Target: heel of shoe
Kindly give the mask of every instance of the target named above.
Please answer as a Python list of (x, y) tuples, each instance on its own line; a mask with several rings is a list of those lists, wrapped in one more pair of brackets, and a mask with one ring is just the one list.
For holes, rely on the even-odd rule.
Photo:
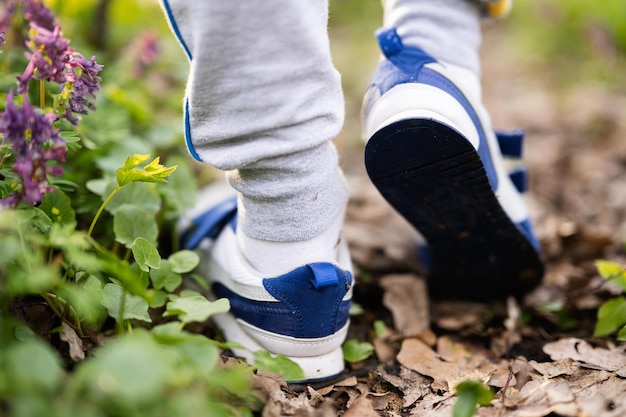
[[(344, 371), (344, 361), (341, 343), (345, 338), (348, 325), (330, 338), (293, 340), (294, 344), (289, 351), (283, 350), (285, 356), (300, 366), (304, 374), (304, 379), (290, 382), (308, 382), (324, 380), (332, 378)], [(227, 340), (240, 344), (243, 348), (233, 348), (232, 350), (235, 355), (244, 359), (250, 364), (254, 364), (254, 352), (261, 350), (271, 350), (261, 345), (260, 341), (250, 334), (250, 326), (237, 319), (230, 313), (215, 315), (212, 319), (215, 324), (222, 329)], [(309, 350), (322, 351), (322, 353), (307, 355)], [(276, 340), (283, 339), (278, 335), (268, 335)], [(275, 348), (271, 351), (276, 352)], [(305, 347), (314, 347), (309, 349)]]

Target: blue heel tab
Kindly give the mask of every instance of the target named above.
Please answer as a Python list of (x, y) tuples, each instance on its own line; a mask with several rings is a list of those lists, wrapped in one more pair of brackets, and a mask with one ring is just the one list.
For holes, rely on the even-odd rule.
[(228, 223), (235, 224), (237, 216), (237, 198), (233, 197), (217, 205), (193, 219), (190, 228), (184, 232), (181, 238), (181, 246), (186, 249), (195, 249), (203, 239), (207, 238), (214, 239)]
[(402, 51), (404, 47), (401, 39), (397, 33), (396, 28), (379, 28), (375, 33), (378, 42), (381, 50), (386, 57), (389, 58), (394, 55)]
[(337, 285), (339, 283), (339, 279), (336, 268), (332, 264), (326, 263), (314, 263), (306, 265), (311, 271), (313, 275), (310, 280), (314, 288), (318, 289), (329, 286), (333, 285)]
[(378, 41), (380, 49), (388, 60), (403, 71), (405, 71), (412, 77), (416, 77), (423, 66), (429, 63), (437, 62), (436, 59), (418, 47), (406, 46), (403, 43), (395, 28), (382, 28), (376, 31), (376, 37)]

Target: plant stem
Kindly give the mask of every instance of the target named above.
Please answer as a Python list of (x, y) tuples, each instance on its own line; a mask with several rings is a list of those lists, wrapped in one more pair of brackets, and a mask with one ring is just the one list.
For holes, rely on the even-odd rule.
[(41, 110), (44, 110), (45, 108), (45, 85), (43, 80), (40, 80), (40, 106)]
[(92, 233), (96, 223), (103, 211), (106, 206), (114, 196), (121, 188), (118, 184), (116, 187), (103, 202), (99, 208), (88, 230), (87, 235), (91, 236)]

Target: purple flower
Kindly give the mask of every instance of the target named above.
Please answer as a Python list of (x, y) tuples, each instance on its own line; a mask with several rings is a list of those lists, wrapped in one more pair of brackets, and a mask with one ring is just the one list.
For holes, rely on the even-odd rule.
[(4, 45), (6, 43), (5, 34), (4, 32), (0, 32), (0, 45)]
[(46, 29), (51, 32), (59, 25), (52, 11), (48, 8), (39, 0), (21, 0), (24, 8), (24, 17), (29, 21), (36, 24), (39, 27)]
[(159, 46), (158, 39), (155, 33), (151, 31), (147, 31), (141, 36), (139, 40), (137, 56), (133, 69), (133, 75), (138, 78), (143, 76), (147, 68), (155, 62), (159, 55)]
[(66, 81), (66, 65), (71, 58), (70, 54), (72, 51), (69, 47), (69, 40), (64, 38), (59, 26), (55, 26), (52, 31), (40, 26), (34, 22), (30, 23), (29, 39), (26, 44), (31, 52), (25, 54), (29, 61), (23, 74), (17, 77), (19, 82), (18, 93), (23, 94), (28, 90), (28, 81), (32, 78), (51, 81), (62, 84)]
[(51, 113), (42, 113), (29, 103), (27, 97), (24, 95), (24, 104), (16, 107), (12, 90), (7, 97), (6, 107), (0, 119), (0, 133), (4, 133), (4, 140), (11, 143), (15, 161), (12, 170), (21, 177), (21, 186), (10, 196), (0, 201), (0, 203), (15, 206), (21, 202), (25, 202), (31, 205), (41, 201), (43, 194), (51, 190), (47, 182), (47, 175), (60, 176), (63, 172), (62, 167), (58, 165), (50, 165), (50, 162), (64, 162), (66, 151), (65, 142), (60, 138), (58, 130), (53, 127), (55, 116)]
[(103, 66), (96, 63), (95, 56), (92, 56), (91, 60), (86, 60), (80, 53), (74, 52), (69, 64), (71, 71), (67, 79), (68, 83), (73, 83), (73, 89), (69, 99), (69, 107), (73, 113), (87, 114), (87, 109), (93, 110), (96, 106), (88, 100), (88, 96), (95, 98), (95, 92), (101, 90), (101, 79), (97, 74), (102, 70)]

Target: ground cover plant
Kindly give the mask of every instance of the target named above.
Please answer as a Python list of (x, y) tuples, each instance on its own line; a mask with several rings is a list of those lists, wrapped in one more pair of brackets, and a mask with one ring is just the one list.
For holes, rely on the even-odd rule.
[(260, 351), (252, 366), (232, 358), (219, 333), (206, 319), (229, 308), (225, 301), (209, 302), (201, 293), (183, 288), (183, 275), (202, 289), (203, 279), (192, 274), (199, 256), (178, 247), (175, 222), (195, 200), (197, 187), (214, 179), (214, 172), (191, 161), (182, 142), (181, 104), (187, 63), (154, 2), (135, 0), (7, 0), (0, 2), (0, 253), (0, 416), (250, 416), (312, 415), (317, 416), (620, 416), (626, 413), (626, 383), (624, 269), (626, 141), (626, 85), (623, 78), (626, 33), (618, 4), (590, 8), (584, 0), (519, 1), (509, 22), (485, 25), (484, 94), (496, 126), (527, 128), (525, 161), (531, 171), (529, 202), (548, 268), (543, 285), (523, 299), (495, 300), (485, 303), (429, 298), (410, 231), (382, 200), (364, 176), (358, 117), (361, 97), (378, 57), (372, 34), (380, 22), (379, 0), (332, 0), (330, 28), (336, 63), (343, 75), (347, 115), (346, 127), (337, 142), (352, 193), (345, 232), (354, 260), (357, 279), (351, 329), (343, 350), (348, 364), (345, 374), (333, 381), (309, 385), (285, 384), (284, 376), (297, 379), (298, 370), (289, 362)]

